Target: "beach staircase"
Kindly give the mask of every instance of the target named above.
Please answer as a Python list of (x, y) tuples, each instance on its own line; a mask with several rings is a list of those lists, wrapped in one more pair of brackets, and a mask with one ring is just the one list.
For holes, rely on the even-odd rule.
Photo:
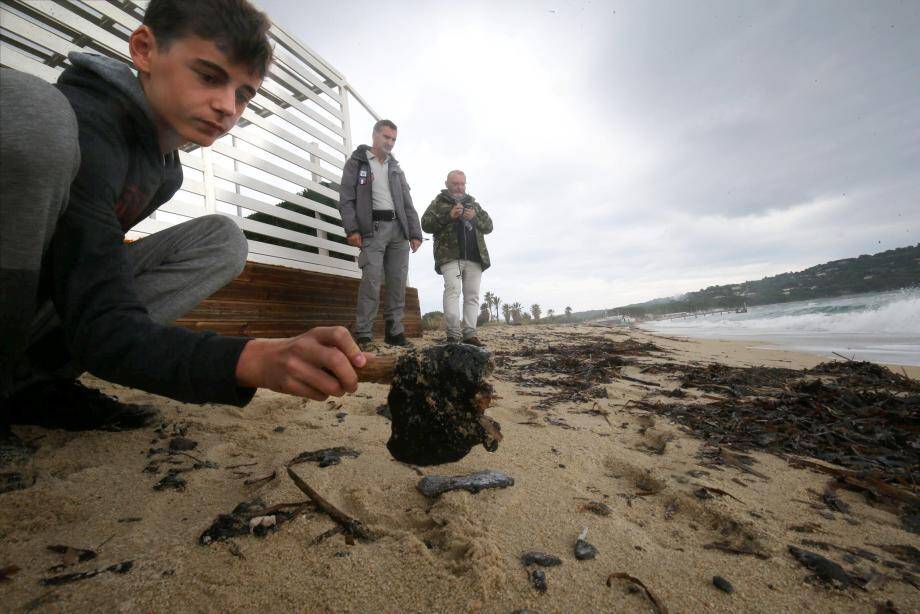
[[(342, 325), (350, 328), (354, 323), (359, 279), (273, 265), (249, 262), (240, 276), (177, 321), (178, 325), (195, 330), (210, 330), (221, 334), (260, 337), (287, 337), (297, 335), (317, 326)], [(423, 334), (418, 293), (415, 288), (406, 288), (405, 334), (410, 337), (419, 337)], [(374, 323), (375, 337), (383, 337), (384, 320), (381, 314)], [(384, 304), (386, 288), (381, 288), (381, 313)]]

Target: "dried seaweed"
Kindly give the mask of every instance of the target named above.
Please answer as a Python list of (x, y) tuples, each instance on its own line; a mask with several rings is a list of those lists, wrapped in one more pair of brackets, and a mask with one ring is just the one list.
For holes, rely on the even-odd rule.
[[(797, 370), (757, 367), (743, 368), (716, 364), (703, 367), (677, 364), (659, 365), (660, 370), (680, 376), (683, 387), (719, 393), (722, 397), (707, 403), (637, 401), (638, 408), (666, 415), (709, 443), (700, 451), (707, 463), (730, 466), (765, 479), (765, 475), (751, 468), (751, 459), (738, 453), (757, 449), (778, 454), (792, 462), (837, 475), (836, 483), (830, 485), (822, 499), (829, 508), (846, 514), (847, 505), (833, 493), (838, 487), (861, 492), (874, 504), (887, 505), (900, 515), (905, 529), (920, 532), (920, 383), (872, 362), (824, 362), (811, 370)], [(847, 469), (832, 469), (788, 455), (812, 457)]]
[(816, 553), (801, 549), (790, 544), (788, 547), (790, 554), (804, 566), (815, 572), (817, 579), (823, 583), (842, 588), (858, 585), (850, 574), (845, 571), (840, 565)]
[(612, 586), (612, 581), (615, 579), (625, 579), (641, 588), (656, 610), (660, 614), (668, 614), (668, 610), (663, 603), (640, 580), (630, 575), (623, 572), (614, 572), (609, 575), (606, 582), (608, 587)]
[(317, 462), (320, 468), (324, 468), (333, 465), (339, 464), (344, 457), (356, 458), (361, 455), (359, 451), (346, 447), (340, 447), (327, 448), (311, 451), (306, 451), (299, 454), (286, 464), (290, 466), (306, 462)]
[(41, 579), (40, 584), (44, 586), (55, 586), (74, 582), (92, 578), (103, 573), (109, 572), (123, 574), (129, 572), (133, 566), (133, 561), (125, 561), (107, 567), (85, 572), (72, 573)]
[(631, 339), (615, 341), (603, 336), (583, 334), (568, 334), (557, 338), (561, 342), (538, 347), (529, 341), (538, 339), (524, 335), (516, 335), (517, 347), (497, 353), (497, 373), (501, 378), (529, 388), (547, 388), (553, 391), (537, 394), (543, 397), (535, 406), (540, 409), (548, 409), (562, 402), (580, 403), (607, 397), (607, 391), (603, 384), (611, 382), (616, 378), (626, 379), (646, 385), (658, 384), (623, 375), (620, 367), (637, 364), (635, 357), (648, 355), (653, 352), (662, 353), (663, 349), (651, 343), (644, 343)]
[[(228, 514), (220, 514), (213, 522), (200, 536), (198, 541), (200, 545), (207, 545), (213, 542), (226, 540), (234, 537), (251, 534), (262, 537), (275, 530), (311, 505), (308, 501), (268, 506), (259, 498), (253, 500), (240, 503)], [(253, 526), (249, 523), (252, 519), (266, 516), (275, 516), (275, 522), (270, 526), (259, 524)]]

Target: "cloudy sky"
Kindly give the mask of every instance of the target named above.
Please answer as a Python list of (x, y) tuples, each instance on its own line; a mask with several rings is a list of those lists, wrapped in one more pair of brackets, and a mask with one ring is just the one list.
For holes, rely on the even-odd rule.
[[(805, 268), (826, 261), (918, 243), (920, 227), (920, 1), (711, 2), (535, 1), (471, 2), (303, 2), (299, 0), (255, 0), (270, 16), (339, 70), (376, 111), (400, 125), (395, 154), (406, 172), (420, 216), (442, 186), (447, 170), (460, 167), (468, 173), (468, 189), (492, 216), (496, 230), (486, 238), (494, 266), (483, 275), (482, 292), (495, 291), (504, 301), (579, 310), (609, 307)], [(430, 241), (410, 260), (410, 284), (419, 289), (423, 312), (441, 309), (442, 279), (434, 273)], [(354, 141), (369, 142), (371, 121), (352, 102)]]

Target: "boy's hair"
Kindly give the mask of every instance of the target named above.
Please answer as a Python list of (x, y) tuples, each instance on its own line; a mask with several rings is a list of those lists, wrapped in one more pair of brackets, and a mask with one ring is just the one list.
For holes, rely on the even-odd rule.
[(227, 54), (231, 62), (248, 64), (252, 72), (264, 78), (274, 55), (267, 34), (271, 24), (269, 18), (246, 0), (151, 0), (143, 18), (143, 24), (151, 29), (159, 46), (165, 51), (172, 42), (184, 36), (193, 35), (212, 41)]
[(373, 131), (375, 133), (379, 133), (382, 128), (386, 127), (391, 129), (395, 131), (398, 131), (396, 124), (390, 120), (386, 119), (381, 119), (374, 124)]

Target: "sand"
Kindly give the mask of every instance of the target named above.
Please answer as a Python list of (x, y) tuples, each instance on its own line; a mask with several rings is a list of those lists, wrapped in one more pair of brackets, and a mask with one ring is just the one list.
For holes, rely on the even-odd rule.
[[(187, 437), (199, 443), (192, 455), (219, 465), (182, 474), (188, 483), (184, 492), (152, 489), (165, 473), (146, 473), (148, 448), (158, 444), (153, 428), (124, 433), (73, 433), (18, 426), (16, 432), (36, 446), (37, 483), (28, 489), (0, 495), (0, 568), (14, 564), (22, 569), (0, 585), (0, 609), (70, 611), (481, 612), (654, 612), (651, 602), (620, 579), (606, 586), (609, 573), (624, 572), (639, 579), (673, 612), (870, 612), (889, 599), (900, 612), (920, 611), (920, 590), (895, 578), (869, 590), (838, 590), (804, 582), (809, 573), (785, 549), (808, 538), (872, 550), (872, 544), (920, 544), (893, 515), (868, 505), (862, 496), (841, 490), (840, 497), (852, 506), (849, 522), (840, 513), (826, 518), (811, 507), (828, 477), (791, 466), (775, 456), (753, 453), (766, 480), (731, 469), (705, 469), (695, 455), (702, 442), (666, 420), (622, 405), (650, 394), (647, 387), (621, 380), (606, 385), (610, 424), (601, 416), (573, 413), (592, 404), (563, 404), (553, 410), (574, 429), (536, 423), (535, 398), (513, 383), (495, 379), (497, 397), (488, 413), (501, 424), (505, 439), (494, 454), (478, 447), (459, 463), (418, 469), (391, 460), (385, 447), (390, 423), (375, 411), (386, 400), (387, 385), (362, 384), (356, 394), (320, 404), (262, 390), (247, 408), (187, 405), (86, 377), (85, 381), (127, 401), (156, 403), (167, 422), (188, 425)], [(341, 534), (315, 544), (314, 539), (336, 525), (326, 515), (310, 510), (263, 538), (248, 535), (202, 547), (197, 539), (216, 517), (257, 496), (271, 504), (305, 499), (282, 469), (286, 462), (301, 452), (335, 446), (354, 447), (361, 455), (322, 469), (310, 462), (294, 469), (328, 500), (369, 527), (378, 539), (349, 545)], [(821, 363), (820, 357), (775, 350), (750, 350), (748, 342), (673, 339), (637, 331), (562, 326), (485, 327), (480, 336), (492, 350), (506, 347), (521, 330), (552, 335), (586, 332), (653, 341), (671, 350), (670, 360), (800, 368)], [(513, 487), (476, 493), (454, 492), (429, 500), (415, 489), (421, 474), (456, 475), (485, 469), (501, 470), (514, 477)], [(56, 573), (90, 570), (129, 560), (135, 563), (127, 574), (108, 573), (52, 589), (38, 584), (62, 558), (45, 548), (53, 543), (97, 550), (99, 557)], [(556, 554), (563, 565), (545, 569), (548, 591), (536, 591), (518, 557), (531, 549)], [(704, 549), (704, 544), (727, 539), (749, 540), (771, 556), (767, 560)], [(573, 555), (574, 541), (583, 527), (599, 553), (595, 560), (577, 561)], [(732, 494), (703, 501), (692, 495), (702, 484)], [(603, 501), (613, 512), (603, 517), (583, 509), (588, 500)], [(716, 574), (730, 581), (735, 591), (729, 595), (712, 586)], [(634, 496), (649, 479), (663, 488), (656, 495)], [(789, 527), (814, 522), (817, 533), (802, 535)], [(246, 486), (244, 482), (276, 471), (274, 481)], [(663, 455), (649, 453), (648, 446), (670, 438)], [(694, 478), (687, 472), (703, 469), (708, 473)], [(913, 378), (920, 376), (920, 368), (907, 369)]]

